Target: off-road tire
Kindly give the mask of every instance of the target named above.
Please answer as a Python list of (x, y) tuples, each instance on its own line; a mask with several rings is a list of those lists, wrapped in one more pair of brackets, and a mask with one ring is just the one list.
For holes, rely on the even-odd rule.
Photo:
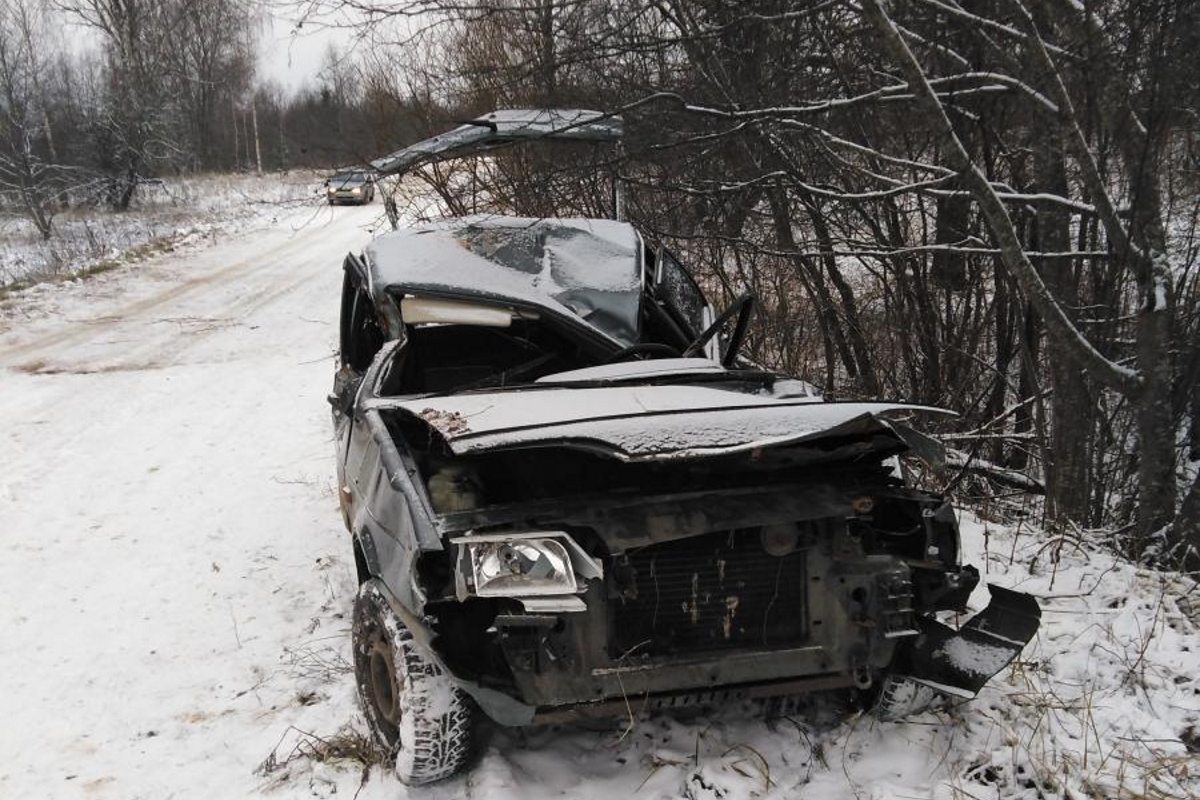
[(873, 710), (874, 716), (883, 721), (899, 721), (927, 709), (937, 700), (939, 695), (937, 691), (925, 685), (903, 676), (888, 675), (883, 678), (876, 703)]
[(361, 705), (372, 735), (394, 760), (396, 774), (402, 782), (412, 785), (424, 784), (448, 777), (462, 768), (470, 755), (475, 726), (476, 709), (470, 697), (456, 687), (440, 666), (426, 657), (388, 603), (378, 580), (372, 579), (361, 585), (354, 609), (352, 635), (355, 675)]

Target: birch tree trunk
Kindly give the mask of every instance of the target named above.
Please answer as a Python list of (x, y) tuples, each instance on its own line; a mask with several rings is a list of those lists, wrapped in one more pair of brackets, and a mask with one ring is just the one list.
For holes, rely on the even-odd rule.
[(254, 142), (256, 170), (256, 174), (261, 177), (263, 172), (257, 115), (257, 103), (253, 97), (251, 103), (252, 115), (251, 113)]

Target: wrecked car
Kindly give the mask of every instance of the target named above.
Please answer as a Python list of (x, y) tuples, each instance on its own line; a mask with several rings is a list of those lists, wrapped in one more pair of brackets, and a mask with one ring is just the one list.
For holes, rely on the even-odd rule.
[[(438, 780), (464, 766), (480, 712), (502, 726), (520, 726), (830, 690), (851, 691), (887, 719), (921, 708), (937, 694), (969, 698), (1017, 655), (1038, 628), (1039, 609), (1029, 596), (993, 587), (990, 606), (956, 631), (938, 621), (938, 612), (962, 611), (980, 576), (962, 563), (955, 514), (942, 499), (904, 484), (894, 462), (917, 441), (893, 415), (915, 412), (897, 403), (827, 402), (805, 382), (758, 368), (740, 356), (755, 301), (747, 294), (719, 314), (678, 260), (623, 220), (478, 216), (400, 227), (345, 260), (340, 322), (340, 363), (332, 395), (340, 502), (360, 585), (352, 625), (355, 672), (363, 710), (374, 735), (395, 755), (397, 775), (409, 784)], [(590, 128), (598, 140), (620, 132), (613, 119), (583, 112), (505, 112), (375, 163), (382, 172), (399, 171), (428, 159), (518, 140), (523, 113), (532, 139)]]

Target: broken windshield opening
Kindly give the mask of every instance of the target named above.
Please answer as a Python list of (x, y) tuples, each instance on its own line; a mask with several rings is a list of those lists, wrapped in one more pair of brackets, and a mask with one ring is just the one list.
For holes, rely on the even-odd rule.
[(562, 336), (553, 324), (517, 318), (506, 327), (453, 324), (437, 324), (410, 327), (403, 348), (383, 376), (378, 389), (380, 396), (402, 396), (416, 394), (444, 394), (489, 389), (493, 391), (534, 381), (541, 376), (586, 365), (589, 359), (574, 342)]
[(642, 275), (641, 242), (636, 232), (626, 224), (605, 220), (475, 217), (401, 231), (377, 238), (367, 249), (376, 293), (400, 291), (406, 294), (480, 299), (519, 306), (546, 309), (560, 315), (577, 317), (609, 340), (628, 347), (639, 340)]
[(461, 241), (471, 251), (495, 263), (532, 276), (534, 287), (547, 292), (590, 324), (617, 340), (629, 342), (637, 341), (637, 321), (640, 302), (640, 274), (636, 242), (611, 240), (579, 228), (539, 221), (525, 228), (507, 228), (468, 226), (461, 232)]

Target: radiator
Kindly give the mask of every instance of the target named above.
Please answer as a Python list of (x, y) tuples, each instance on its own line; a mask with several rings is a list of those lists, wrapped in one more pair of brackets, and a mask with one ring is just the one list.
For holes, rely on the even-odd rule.
[(612, 655), (660, 656), (744, 648), (773, 648), (794, 646), (808, 637), (806, 553), (800, 549), (783, 556), (772, 556), (763, 549), (758, 529), (713, 534), (650, 546), (627, 554), (629, 574), (622, 597), (612, 599)]

